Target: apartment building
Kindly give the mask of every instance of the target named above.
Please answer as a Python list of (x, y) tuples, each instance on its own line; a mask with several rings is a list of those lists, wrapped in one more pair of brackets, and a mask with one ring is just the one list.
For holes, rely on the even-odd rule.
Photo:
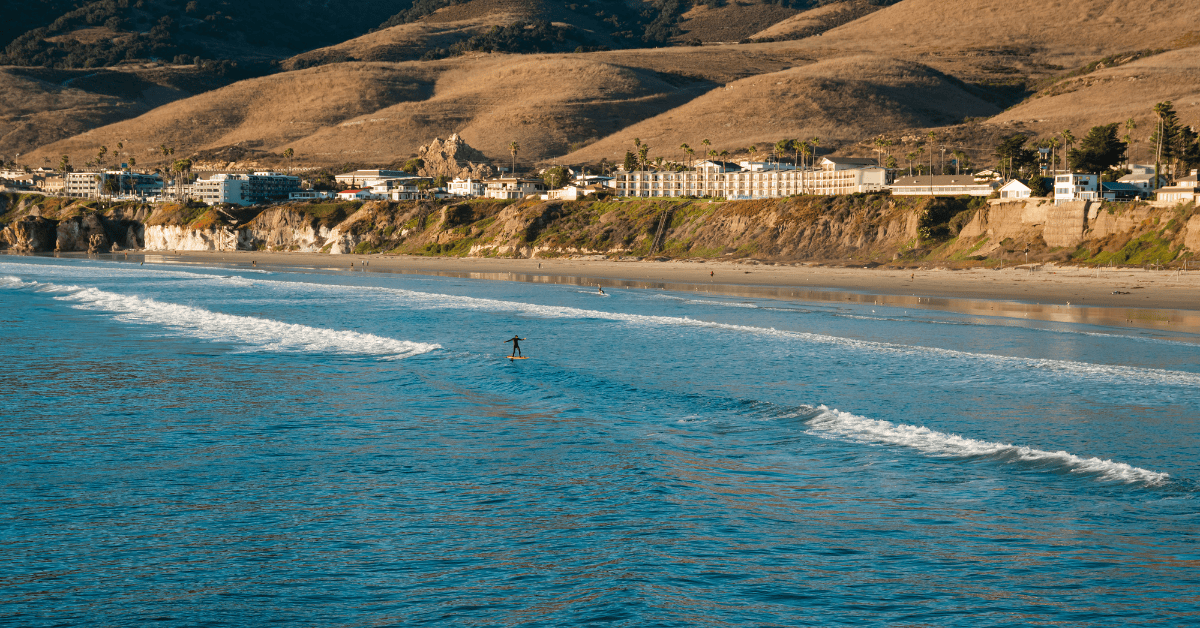
[(185, 186), (185, 195), (211, 205), (227, 203), (245, 206), (272, 202), (289, 199), (291, 193), (300, 191), (300, 180), (298, 176), (285, 175), (268, 171), (262, 171), (249, 174), (216, 174), (206, 179), (198, 179), (189, 186)]
[(993, 180), (977, 180), (972, 174), (962, 175), (925, 175), (897, 178), (889, 187), (893, 195), (972, 196), (989, 196), (1000, 187), (1000, 182)]

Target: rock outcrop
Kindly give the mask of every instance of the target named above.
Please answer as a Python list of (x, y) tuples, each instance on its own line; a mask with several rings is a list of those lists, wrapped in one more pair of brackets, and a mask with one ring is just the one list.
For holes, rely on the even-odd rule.
[(26, 216), (10, 224), (0, 235), (7, 244), (11, 250), (18, 252), (33, 252), (46, 251), (51, 249), (56, 239), (56, 230), (55, 223), (39, 216)]
[(423, 160), (424, 165), (418, 172), (419, 176), (434, 177), (485, 179), (492, 176), (494, 172), (492, 168), (484, 163), (488, 159), (483, 154), (467, 145), (457, 134), (453, 134), (443, 142), (436, 138), (428, 145), (420, 147), (417, 156)]

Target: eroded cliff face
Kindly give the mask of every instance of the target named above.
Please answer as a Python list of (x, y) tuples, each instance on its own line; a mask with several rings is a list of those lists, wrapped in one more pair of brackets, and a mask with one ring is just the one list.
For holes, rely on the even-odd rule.
[(261, 250), (306, 252), (538, 257), (585, 255), (802, 260), (892, 263), (967, 262), (1012, 259), (1030, 247), (1030, 260), (1135, 262), (1152, 250), (1159, 260), (1200, 252), (1200, 217), (1193, 206), (1169, 208), (1137, 204), (1074, 203), (1057, 206), (1045, 200), (1003, 202), (974, 199), (935, 199), (878, 194), (840, 197), (804, 197), (751, 201), (660, 199), (540, 201), (391, 202), (290, 204), (265, 209), (213, 209), (200, 206), (123, 206), (101, 209), (84, 204), (10, 201), (4, 216), (9, 220), (0, 237), (12, 250), (105, 250), (109, 247), (188, 251)]

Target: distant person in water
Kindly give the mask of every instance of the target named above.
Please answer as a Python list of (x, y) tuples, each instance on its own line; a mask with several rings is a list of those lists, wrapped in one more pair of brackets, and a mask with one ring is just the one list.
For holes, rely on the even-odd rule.
[(602, 288), (602, 286), (598, 285), (598, 291), (601, 295), (605, 294)]
[(505, 343), (509, 342), (513, 343), (513, 351), (510, 357), (521, 355), (521, 351), (519, 345), (519, 340), (526, 340), (523, 338), (519, 338), (516, 334), (512, 339), (506, 340)]

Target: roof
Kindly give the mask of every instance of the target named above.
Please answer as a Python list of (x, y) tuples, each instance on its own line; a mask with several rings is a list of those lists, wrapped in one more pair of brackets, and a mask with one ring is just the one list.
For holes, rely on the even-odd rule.
[(1200, 178), (1196, 173), (1183, 177), (1177, 178), (1177, 185), (1189, 183), (1197, 183)]
[[(1006, 183), (1000, 188), (1001, 190), (1008, 189), (1014, 189), (1023, 188), (1024, 190), (1031, 191), (1031, 188), (1027, 185), (1019, 180), (1013, 179)], [(987, 184), (987, 182), (980, 182), (980, 185)]]
[(1128, 183), (1117, 181), (1119, 182), (1102, 182), (1102, 185), (1105, 190), (1116, 191), (1126, 191), (1140, 193), (1143, 191), (1140, 187)]
[(876, 160), (872, 158), (860, 158), (838, 157), (823, 157), (822, 162), (827, 161), (833, 164), (848, 165), (862, 165), (877, 166), (878, 164)]
[(708, 164), (720, 167), (729, 171), (740, 171), (744, 169), (738, 164), (730, 162), (713, 160), (705, 160), (698, 163), (703, 164)]
[(362, 189), (347, 189), (349, 190), (344, 190), (339, 192), (339, 194), (356, 193), (366, 192), (368, 190)]
[[(1123, 182), (1134, 181), (1152, 181), (1155, 175), (1152, 173), (1141, 174), (1143, 173), (1133, 173), (1121, 177), (1119, 181)], [(1159, 178), (1164, 178), (1161, 174)]]
[(976, 181), (972, 175), (937, 175), (933, 176), (921, 175), (921, 176), (897, 178), (891, 187), (915, 187), (944, 186), (977, 186), (994, 187), (994, 182), (984, 181)]

